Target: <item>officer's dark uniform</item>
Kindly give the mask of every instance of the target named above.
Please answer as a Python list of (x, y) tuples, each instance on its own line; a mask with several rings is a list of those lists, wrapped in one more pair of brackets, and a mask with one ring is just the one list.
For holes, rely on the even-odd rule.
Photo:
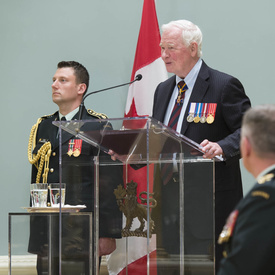
[(258, 182), (246, 196), (237, 206), (235, 210), (230, 215), (219, 239), (219, 243), (223, 243), (225, 247), (224, 254), (225, 258), (222, 260), (218, 275), (264, 275), (275, 274), (275, 260), (274, 262), (275, 249), (275, 169), (274, 169), (258, 180)]
[[(81, 145), (80, 152), (76, 154), (69, 153), (70, 149), (77, 150), (74, 146), (79, 140), (74, 136), (62, 130), (62, 182), (66, 182), (66, 189), (65, 204), (76, 205), (87, 205), (83, 211), (92, 212), (94, 205), (94, 164), (93, 160), (94, 156), (98, 155), (98, 149), (83, 141)], [(100, 167), (100, 186), (99, 190), (100, 204), (99, 237), (121, 238), (122, 215), (118, 208), (113, 192), (116, 187), (123, 182), (121, 166), (114, 166), (110, 167)], [(80, 220), (76, 217), (64, 220), (62, 227), (62, 257), (71, 261), (82, 259), (87, 265), (88, 261), (89, 227), (88, 221)], [(58, 111), (52, 115), (42, 117), (42, 120), (38, 126), (36, 137), (36, 146), (33, 151), (33, 154), (37, 154), (42, 145), (49, 141), (52, 147), (52, 150), (49, 162), (49, 170), (47, 179), (47, 183), (52, 183), (59, 182), (59, 149), (58, 128), (52, 122), (58, 120)], [(39, 255), (37, 266), (38, 274), (48, 274), (47, 265), (43, 264), (41, 260), (44, 256), (47, 260), (48, 238), (48, 223), (45, 217), (31, 217), (29, 248), (29, 252)], [(82, 120), (96, 120), (100, 118), (107, 118), (105, 115), (97, 113), (91, 110), (84, 109), (83, 113)], [(100, 130), (107, 126), (103, 122), (97, 123), (88, 123), (83, 126), (85, 131), (89, 131)], [(32, 164), (32, 182), (36, 182), (38, 168)], [(55, 267), (52, 274), (58, 274), (58, 259), (53, 264)], [(57, 216), (56, 227), (53, 237), (57, 239), (58, 233), (58, 218)], [(58, 248), (56, 248), (51, 252), (53, 256), (58, 256)], [(89, 267), (85, 266), (85, 273), (78, 274), (88, 274)], [(79, 114), (76, 114), (73, 119), (77, 119)], [(67, 271), (63, 274), (72, 274)]]

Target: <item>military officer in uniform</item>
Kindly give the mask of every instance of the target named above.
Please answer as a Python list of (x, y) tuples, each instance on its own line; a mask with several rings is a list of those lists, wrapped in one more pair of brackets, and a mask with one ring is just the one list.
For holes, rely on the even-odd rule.
[(275, 263), (274, 259), (275, 251), (275, 224), (274, 220), (275, 214), (275, 105), (262, 105), (248, 110), (244, 116), (241, 133), (241, 152), (245, 168), (256, 178), (257, 182), (246, 196), (240, 202), (228, 218), (227, 222), (220, 235), (218, 242), (224, 245), (224, 258), (221, 262), (220, 268), (218, 275), (263, 275), (275, 274)]
[[(58, 120), (73, 120), (78, 118), (79, 106), (88, 88), (89, 82), (89, 73), (83, 65), (74, 61), (63, 61), (58, 63), (56, 72), (53, 77), (52, 90), (52, 101), (58, 105), (59, 109), (56, 113), (39, 118), (37, 123), (32, 127), (28, 149), (29, 160), (32, 165), (32, 183), (39, 182), (51, 183), (60, 182), (59, 159), (59, 137), (61, 133), (62, 153), (62, 181), (66, 183), (66, 190), (65, 203), (72, 205), (86, 205), (85, 211), (92, 212), (94, 205), (94, 157), (102, 153), (96, 148), (76, 137), (64, 131), (60, 133), (58, 128), (51, 123)], [(100, 204), (99, 211), (100, 215), (99, 224), (99, 256), (110, 254), (116, 247), (115, 238), (121, 238), (121, 213), (118, 208), (113, 192), (116, 187), (123, 182), (121, 169), (117, 166), (100, 168), (100, 185), (99, 189)], [(63, 261), (66, 257), (74, 261), (82, 258), (86, 265), (84, 269), (80, 271), (71, 270), (72, 274), (89, 274), (90, 267), (88, 251), (89, 235), (89, 221), (83, 222), (76, 218), (64, 221), (62, 229), (62, 253)], [(32, 216), (30, 229), (29, 252), (38, 255), (37, 262), (37, 268), (38, 274), (47, 274), (48, 270), (44, 263), (48, 256), (47, 252), (48, 244), (47, 219)], [(82, 119), (94, 121), (107, 118), (104, 114), (97, 113), (84, 107)], [(84, 125), (89, 131), (98, 130), (111, 126), (100, 122), (95, 123), (88, 123)], [(58, 260), (54, 260), (52, 274), (58, 274)], [(58, 236), (58, 222), (53, 237)], [(58, 248), (51, 253), (58, 258)], [(71, 274), (68, 269), (65, 274)]]

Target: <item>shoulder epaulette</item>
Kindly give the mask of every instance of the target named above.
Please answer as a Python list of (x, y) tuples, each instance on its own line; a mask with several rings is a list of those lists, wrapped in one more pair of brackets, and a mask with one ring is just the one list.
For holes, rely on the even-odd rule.
[(47, 115), (42, 116), (41, 119), (44, 119), (53, 117), (56, 113), (57, 112)]
[(107, 119), (108, 118), (107, 115), (106, 115), (102, 113), (98, 113), (91, 109), (87, 109), (88, 114), (94, 117), (101, 119)]

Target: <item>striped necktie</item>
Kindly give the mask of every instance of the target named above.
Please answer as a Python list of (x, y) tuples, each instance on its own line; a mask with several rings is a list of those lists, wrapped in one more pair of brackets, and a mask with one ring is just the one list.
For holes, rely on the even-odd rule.
[[(185, 93), (188, 88), (185, 82), (183, 80), (178, 83), (178, 90), (179, 90), (177, 98), (172, 112), (168, 123), (168, 127), (173, 128), (171, 129), (176, 130), (179, 116), (182, 108), (185, 95)], [(173, 175), (173, 171), (174, 167), (173, 168), (173, 163), (165, 163), (161, 168), (161, 175), (163, 182), (165, 186), (171, 179)], [(164, 152), (166, 151), (164, 145)]]

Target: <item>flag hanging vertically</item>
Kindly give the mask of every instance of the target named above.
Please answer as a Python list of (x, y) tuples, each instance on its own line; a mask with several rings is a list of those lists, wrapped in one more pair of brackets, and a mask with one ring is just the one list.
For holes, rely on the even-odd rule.
[[(167, 72), (164, 63), (161, 58), (160, 39), (160, 34), (155, 5), (155, 0), (144, 0), (141, 24), (139, 34), (134, 63), (131, 77), (131, 81), (134, 80), (136, 75), (142, 74), (142, 80), (135, 82), (129, 86), (128, 95), (125, 111), (125, 117), (130, 117), (151, 116), (152, 112), (154, 92), (159, 83), (167, 79)], [(138, 237), (128, 237), (128, 239), (124, 238), (117, 240), (117, 249), (111, 255), (107, 257), (109, 274), (116, 275), (114, 274), (147, 275), (147, 242), (146, 238)], [(126, 182), (134, 181), (138, 183), (137, 194), (143, 191), (147, 191), (147, 167), (145, 167), (135, 170), (129, 166), (127, 168), (127, 177)], [(150, 254), (150, 258), (156, 256), (156, 246), (155, 239), (152, 238), (149, 245)], [(150, 176), (150, 183), (149, 192), (153, 192), (153, 180)], [(128, 247), (127, 252), (127, 257), (123, 257), (126, 245)], [(151, 164), (149, 168), (151, 176), (153, 173), (153, 167)], [(150, 275), (156, 274), (155, 270), (150, 269)], [(133, 227), (138, 226), (137, 221), (134, 221)], [(134, 125), (128, 125), (128, 128), (136, 126)]]
[(125, 117), (132, 117), (143, 116), (152, 114), (152, 110), (154, 91), (159, 83), (167, 79), (167, 72), (164, 63), (161, 58), (161, 50), (159, 45), (160, 41), (160, 35), (154, 0), (144, 0), (143, 10), (141, 24), (133, 68), (131, 78), (131, 82), (137, 74), (141, 74), (143, 76), (141, 81), (136, 82), (130, 85), (129, 88), (125, 111)]

